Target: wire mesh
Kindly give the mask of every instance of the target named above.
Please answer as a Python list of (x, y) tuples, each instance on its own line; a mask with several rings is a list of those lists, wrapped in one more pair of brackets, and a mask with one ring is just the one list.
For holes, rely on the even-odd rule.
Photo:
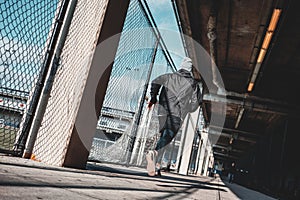
[(48, 104), (37, 137), (33, 151), (33, 154), (36, 160), (41, 160), (44, 162), (60, 166), (63, 164), (64, 156), (66, 155), (67, 145), (70, 139), (72, 128), (71, 128), (75, 120), (79, 105), (80, 96), (83, 92), (85, 80), (88, 75), (88, 67), (83, 67), (83, 63), (92, 53), (95, 49), (95, 44), (97, 43), (99, 30), (104, 17), (105, 10), (109, 0), (90, 0), (88, 1), (78, 1), (75, 10), (70, 26), (67, 38), (63, 47), (58, 70), (56, 74)]
[[(149, 97), (149, 88), (146, 81), (155, 51), (156, 52), (150, 81), (162, 74), (172, 72), (172, 67), (160, 43), (156, 50), (155, 45), (158, 39), (139, 0), (131, 0), (123, 29), (123, 33), (134, 31), (134, 35), (122, 34), (107, 91), (89, 158), (93, 160), (125, 163), (129, 145), (134, 140), (131, 163), (137, 165), (143, 165), (144, 152), (155, 144), (158, 138), (158, 123), (155, 108), (151, 113), (145, 112), (146, 102), (141, 98), (145, 89)], [(12, 151), (14, 146), (22, 117), (27, 110), (32, 98), (32, 94), (46, 58), (47, 51), (59, 11), (64, 0), (43, 0), (19, 1), (15, 0), (5, 1), (0, 0), (0, 51), (1, 55), (0, 62), (0, 151)], [(62, 165), (67, 148), (79, 103), (84, 87), (85, 80), (88, 75), (88, 68), (82, 67), (82, 61), (91, 55), (95, 49), (108, 0), (91, 0), (89, 1), (78, 1), (65, 44), (62, 50), (59, 66), (52, 89), (47, 108), (34, 146), (33, 153), (35, 159), (55, 165)], [(135, 133), (132, 131), (139, 107), (143, 107), (141, 115), (142, 122)], [(145, 122), (151, 116), (151, 124)], [(129, 46), (134, 50), (127, 51)]]
[(0, 3), (0, 87), (0, 152), (12, 152), (23, 115), (30, 102), (31, 92), (34, 88), (37, 78), (41, 71), (47, 52), (47, 50), (54, 27), (56, 14), (60, 9), (63, 0), (42, 0), (28, 0), (24, 1), (12, 0), (6, 1), (1, 0)]
[[(155, 51), (156, 51), (153, 68), (151, 73), (150, 80), (151, 81), (158, 76), (172, 71), (169, 61), (166, 56), (164, 51), (160, 45), (155, 50), (155, 45), (158, 39), (139, 0), (132, 0), (129, 6), (118, 49), (116, 59), (114, 63), (103, 106), (99, 119), (95, 137), (93, 143), (89, 158), (91, 160), (120, 163), (121, 164), (127, 162), (128, 153), (131, 153), (130, 144), (135, 140), (132, 154), (131, 164), (142, 165), (142, 160), (145, 151), (153, 146), (158, 138), (158, 122), (155, 109), (150, 114), (146, 112), (146, 106), (145, 101), (141, 99), (144, 89), (148, 90), (146, 96), (150, 97), (150, 93), (148, 85), (146, 81), (148, 73), (150, 73), (150, 67)], [(136, 118), (138, 114), (139, 106), (143, 107), (141, 117), (141, 124), (136, 130), (134, 129)], [(151, 124), (147, 124), (147, 118), (152, 117)], [(131, 51), (127, 51), (130, 45)], [(107, 146), (108, 141), (111, 145)]]

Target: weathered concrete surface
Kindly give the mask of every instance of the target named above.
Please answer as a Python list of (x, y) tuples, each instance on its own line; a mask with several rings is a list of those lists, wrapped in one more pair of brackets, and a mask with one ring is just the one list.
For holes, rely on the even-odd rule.
[(148, 177), (144, 169), (133, 167), (126, 167), (117, 165), (88, 163), (87, 170), (80, 170), (51, 166), (30, 160), (0, 155), (0, 199), (59, 199), (70, 199), (74, 200), (79, 199), (198, 199), (202, 200), (211, 199), (221, 199), (230, 200), (239, 199), (235, 194), (231, 192), (225, 184), (218, 178), (215, 179), (206, 177), (183, 176), (170, 173), (163, 173), (163, 177)]

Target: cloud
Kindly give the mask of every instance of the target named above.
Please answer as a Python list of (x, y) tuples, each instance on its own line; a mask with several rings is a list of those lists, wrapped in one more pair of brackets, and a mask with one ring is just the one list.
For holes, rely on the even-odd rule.
[(166, 6), (170, 5), (170, 2), (172, 1), (168, 0), (147, 0), (148, 5), (152, 7), (151, 8), (155, 9), (156, 11), (157, 9), (161, 10), (165, 9)]
[(36, 79), (39, 69), (42, 63), (43, 56), (41, 55), (45, 54), (45, 47), (44, 49), (36, 45), (26, 43), (15, 39), (11, 39), (7, 37), (3, 37), (0, 41), (0, 81), (1, 87), (6, 87), (14, 89), (21, 90), (29, 91), (31, 88), (35, 79)]
[[(37, 45), (31, 44), (26, 43), (22, 41), (18, 41), (17, 39), (11, 39), (7, 37), (3, 37), (0, 41), (0, 61), (3, 63), (7, 62), (11, 62), (15, 65), (22, 65), (29, 64), (34, 62), (36, 64), (38, 59), (38, 62), (46, 52), (46, 47), (43, 48)], [(38, 53), (39, 55), (36, 54)]]
[(158, 28), (163, 29), (177, 30), (177, 26), (175, 22), (173, 22), (175, 21), (169, 18), (165, 18), (161, 20), (159, 20), (159, 22), (157, 24)]

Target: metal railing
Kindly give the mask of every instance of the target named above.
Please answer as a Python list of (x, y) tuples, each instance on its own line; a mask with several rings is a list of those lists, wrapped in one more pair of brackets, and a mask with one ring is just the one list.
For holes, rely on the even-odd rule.
[[(159, 137), (158, 125), (158, 121), (153, 119), (152, 128), (148, 126), (148, 130), (141, 135), (141, 129), (145, 129), (145, 121), (142, 120), (147, 115), (145, 107), (146, 103), (145, 99), (149, 96), (149, 84), (153, 79), (162, 74), (174, 72), (176, 67), (169, 53), (152, 16), (146, 1), (136, 0), (131, 0), (128, 10), (119, 45), (115, 62), (114, 63), (107, 91), (99, 120), (99, 124), (98, 128), (103, 138), (107, 137), (107, 142), (113, 138), (108, 135), (118, 135), (118, 139), (114, 144), (107, 148), (97, 148), (99, 134), (95, 137), (90, 155), (90, 159), (94, 160), (119, 163), (120, 164), (126, 164), (143, 165), (142, 158), (145, 152), (154, 145)], [(125, 122), (130, 124), (122, 129), (117, 129), (113, 127), (109, 130), (106, 123), (113, 122), (115, 123), (110, 125), (124, 124), (124, 117), (110, 115), (114, 119), (107, 120), (107, 108), (119, 110), (125, 110), (134, 113), (134, 116)], [(125, 45), (130, 45), (130, 48), (135, 50), (125, 54), (122, 52), (128, 47)], [(135, 34), (140, 31), (142, 34)], [(150, 117), (155, 118), (151, 113)], [(135, 35), (140, 38), (134, 38)], [(128, 32), (134, 34), (127, 34)]]
[(29, 124), (28, 120), (34, 113), (34, 107), (37, 103), (38, 95), (38, 88), (42, 87), (44, 79), (42, 77), (46, 76), (47, 71), (45, 63), (47, 63), (49, 59), (50, 48), (54, 41), (53, 38), (55, 35), (57, 26), (60, 22), (57, 17), (66, 1), (62, 0), (52, 1), (54, 0), (45, 0), (43, 1), (33, 0), (29, 2), (25, 1), (10, 0), (10, 1), (0, 1), (0, 94), (0, 118), (3, 124), (0, 128), (0, 152), (15, 153), (15, 145), (20, 146), (24, 145), (26, 135), (19, 133), (21, 122), (25, 113), (28, 117), (24, 125)]

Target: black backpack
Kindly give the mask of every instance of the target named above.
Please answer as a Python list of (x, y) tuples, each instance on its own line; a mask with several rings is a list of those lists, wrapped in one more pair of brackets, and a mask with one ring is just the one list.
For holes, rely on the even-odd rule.
[[(194, 81), (188, 80), (193, 83), (189, 84), (187, 83), (176, 95), (177, 98), (181, 105), (187, 105), (185, 106), (184, 106), (186, 111), (188, 112), (192, 112), (196, 111), (199, 106), (201, 105), (202, 101), (202, 95), (197, 81), (193, 80)], [(192, 91), (188, 92), (189, 88), (192, 88)], [(186, 96), (190, 96), (189, 100), (188, 98), (187, 100)]]
[(195, 82), (193, 85), (193, 92), (191, 96), (190, 101), (189, 112), (193, 112), (197, 110), (197, 108), (201, 105), (202, 101), (202, 95), (199, 87), (197, 83)]

